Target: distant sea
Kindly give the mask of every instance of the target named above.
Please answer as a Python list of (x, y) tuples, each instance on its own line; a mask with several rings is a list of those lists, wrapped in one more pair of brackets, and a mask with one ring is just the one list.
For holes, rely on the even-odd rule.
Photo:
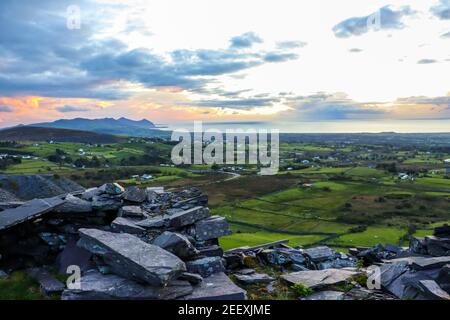
[[(251, 129), (278, 129), (282, 133), (360, 133), (364, 132), (371, 133), (386, 132), (409, 133), (432, 133), (445, 132), (450, 133), (450, 119), (444, 119), (442, 120), (368, 120), (364, 121), (358, 120), (342, 120), (315, 122), (292, 122), (285, 121), (283, 122), (262, 122), (258, 121), (236, 122), (203, 122), (203, 130), (208, 129), (217, 129), (225, 132), (226, 129), (236, 129), (238, 128), (246, 130)], [(186, 129), (193, 132), (194, 122), (170, 123), (164, 130)]]

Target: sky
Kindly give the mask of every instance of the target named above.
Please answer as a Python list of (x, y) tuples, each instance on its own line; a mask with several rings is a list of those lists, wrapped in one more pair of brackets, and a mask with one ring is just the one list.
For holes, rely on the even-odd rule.
[[(435, 128), (446, 132), (450, 122), (450, 0), (385, 1), (373, 0), (321, 0), (309, 1), (287, 0), (149, 0), (145, 1), (85, 0), (23, 0), (19, 1), (1, 0), (0, 6), (0, 127), (70, 118), (128, 117), (134, 119), (146, 118), (156, 123), (174, 125), (191, 121), (271, 123), (308, 123), (308, 127), (327, 131), (323, 124), (345, 123), (344, 129), (353, 123), (362, 130), (368, 122), (372, 131), (396, 130), (394, 123), (401, 123), (402, 130), (415, 132)], [(427, 128), (419, 128), (418, 121), (426, 121)]]

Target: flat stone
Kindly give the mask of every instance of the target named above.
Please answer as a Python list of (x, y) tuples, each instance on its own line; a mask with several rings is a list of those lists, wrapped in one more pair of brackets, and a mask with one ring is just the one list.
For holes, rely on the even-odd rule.
[(178, 277), (182, 272), (186, 271), (186, 267), (183, 261), (171, 253), (157, 246), (149, 244), (132, 235), (124, 233), (114, 233), (93, 229), (79, 229), (81, 239), (77, 242), (79, 246), (103, 258), (104, 262), (111, 267), (112, 272), (128, 279), (147, 282), (152, 285), (161, 286), (167, 285), (170, 281)]
[(136, 186), (132, 186), (127, 188), (126, 188), (125, 192), (122, 194), (122, 198), (125, 200), (132, 202), (141, 203), (145, 201), (147, 197), (145, 190), (143, 190)]
[(113, 211), (118, 210), (121, 206), (122, 204), (120, 200), (118, 199), (107, 196), (102, 195), (100, 196), (94, 196), (92, 200), (92, 208), (99, 211)]
[(194, 227), (195, 231), (195, 238), (200, 241), (203, 241), (217, 238), (231, 234), (228, 223), (224, 217), (214, 216), (205, 219), (197, 222)]
[(64, 203), (62, 199), (58, 197), (52, 197), (54, 198), (36, 199), (26, 202), (22, 205), (18, 207), (11, 209), (6, 209), (0, 213), (0, 230), (6, 229), (27, 221), (37, 218), (51, 211)]
[(223, 255), (223, 250), (220, 246), (216, 245), (212, 245), (210, 246), (209, 246), (197, 248), (199, 250), (199, 254), (203, 256), (207, 256), (209, 257), (214, 256), (218, 256), (222, 257)]
[(118, 216), (122, 217), (131, 218), (144, 218), (145, 216), (140, 206), (124, 206), (119, 209)]
[(352, 277), (358, 274), (358, 272), (344, 269), (329, 269), (325, 270), (317, 270), (301, 271), (285, 274), (280, 277), (291, 284), (301, 283), (306, 286), (312, 289), (317, 289), (322, 288), (327, 286), (336, 285), (343, 283), (347, 281)]
[(122, 186), (117, 183), (107, 183), (98, 188), (101, 193), (105, 193), (111, 195), (118, 195), (122, 194), (125, 190)]
[(268, 276), (270, 275), (258, 273), (255, 273), (251, 274), (247, 274), (249, 275), (241, 274), (235, 274), (236, 279), (240, 282), (247, 285), (258, 284), (266, 284), (276, 280), (275, 279), (275, 278)]
[(63, 204), (54, 210), (58, 213), (87, 213), (92, 212), (93, 208), (91, 202), (81, 199), (70, 194), (68, 194), (65, 199)]
[(24, 204), (26, 202), (20, 201), (9, 201), (7, 202), (0, 202), (0, 211), (7, 209), (11, 209), (16, 208)]
[(386, 260), (387, 263), (396, 263), (401, 261), (405, 261), (415, 269), (418, 270), (423, 270), (430, 269), (439, 268), (449, 263), (450, 263), (450, 256), (436, 257), (427, 257), (413, 256), (411, 257), (401, 258), (389, 260)]
[(433, 280), (423, 280), (419, 281), (419, 288), (424, 292), (424, 293), (427, 298), (434, 300), (450, 300), (450, 295), (439, 287), (439, 285)]
[(327, 260), (331, 260), (335, 258), (336, 254), (336, 252), (330, 248), (326, 246), (320, 246), (322, 247), (318, 247), (304, 250), (304, 254), (310, 258), (310, 260), (316, 263), (322, 262)]
[(225, 269), (223, 265), (221, 257), (206, 257), (204, 258), (186, 262), (186, 265), (188, 272), (200, 274), (202, 277), (207, 277), (215, 273), (219, 272), (223, 272)]
[(181, 258), (187, 258), (198, 254), (199, 252), (192, 244), (187, 237), (181, 234), (167, 231), (158, 236), (153, 242), (153, 244), (158, 246), (172, 253)]
[(197, 207), (184, 211), (180, 211), (175, 213), (169, 217), (169, 223), (171, 227), (179, 228), (182, 227), (193, 224), (198, 221), (206, 218), (210, 216), (209, 208), (205, 207)]
[(316, 292), (302, 299), (303, 300), (343, 300), (345, 296), (344, 292), (337, 291), (333, 291), (329, 290), (331, 291), (324, 291)]
[(94, 196), (97, 196), (101, 194), (103, 192), (97, 187), (93, 187), (95, 188), (90, 188), (85, 190), (81, 195), (81, 199), (85, 200), (90, 201), (92, 200)]
[(238, 274), (245, 275), (247, 275), (255, 274), (257, 272), (253, 269), (249, 268), (244, 268), (246, 269), (242, 269), (235, 272)]
[(333, 260), (325, 261), (317, 264), (317, 268), (320, 270), (333, 268), (337, 269), (344, 268), (352, 268), (357, 266), (357, 262), (356, 260), (346, 259), (335, 259)]
[(168, 225), (169, 224), (169, 220), (168, 216), (163, 215), (165, 216), (158, 216), (150, 218), (147, 218), (143, 220), (136, 222), (136, 226), (137, 225), (146, 229), (160, 228)]
[(246, 291), (239, 287), (235, 284), (227, 277), (225, 273), (220, 272), (212, 275), (204, 279), (200, 285), (196, 286), (191, 294), (184, 297), (181, 299), (190, 300), (246, 300)]
[(61, 300), (148, 300), (152, 300), (156, 299), (160, 300), (175, 299), (185, 296), (193, 292), (193, 289), (189, 282), (176, 280), (172, 282), (167, 286), (163, 287), (159, 287), (146, 285), (112, 274), (104, 275), (95, 270), (91, 270), (81, 277), (80, 285), (80, 289), (66, 289), (62, 294)]
[(57, 256), (56, 263), (58, 267), (58, 272), (61, 274), (67, 274), (67, 270), (69, 266), (75, 265), (79, 267), (81, 271), (85, 271), (90, 268), (92, 264), (91, 264), (90, 260), (92, 256), (92, 253), (84, 249), (77, 246), (75, 241), (69, 241), (62, 252)]
[(40, 288), (43, 293), (47, 295), (58, 294), (62, 292), (65, 288), (65, 285), (61, 282), (53, 277), (49, 272), (43, 269), (38, 268), (28, 269), (27, 272), (28, 274), (39, 282)]
[(137, 234), (141, 234), (147, 231), (143, 228), (135, 224), (133, 220), (121, 217), (117, 217), (111, 224), (112, 230), (116, 232), (124, 233)]
[(183, 280), (187, 281), (193, 285), (197, 285), (201, 283), (203, 281), (203, 277), (201, 275), (193, 273), (183, 272), (181, 275), (178, 279), (179, 280)]

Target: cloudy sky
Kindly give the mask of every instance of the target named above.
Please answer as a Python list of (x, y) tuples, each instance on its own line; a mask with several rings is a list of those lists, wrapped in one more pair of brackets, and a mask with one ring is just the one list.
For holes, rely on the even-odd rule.
[(88, 0), (22, 0), (18, 1), (2, 0), (0, 6), (0, 127), (65, 118), (129, 117), (134, 119), (147, 118), (157, 123), (176, 123), (196, 120), (213, 121), (289, 121), (293, 122), (374, 121), (378, 123), (394, 120), (411, 121), (411, 126), (419, 120), (436, 121), (450, 120), (450, 0), (385, 1), (371, 0), (321, 0), (309, 1), (287, 0), (154, 0), (140, 1)]

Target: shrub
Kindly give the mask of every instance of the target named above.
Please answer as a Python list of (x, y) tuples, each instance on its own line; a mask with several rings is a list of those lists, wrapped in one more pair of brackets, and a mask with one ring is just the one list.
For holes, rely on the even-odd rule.
[(292, 290), (297, 297), (305, 297), (311, 295), (313, 292), (314, 291), (310, 288), (301, 283), (297, 283), (292, 286), (291, 287)]

